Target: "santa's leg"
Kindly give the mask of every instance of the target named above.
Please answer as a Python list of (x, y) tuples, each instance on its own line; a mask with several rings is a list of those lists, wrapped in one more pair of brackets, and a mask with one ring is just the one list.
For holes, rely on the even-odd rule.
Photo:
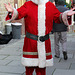
[(34, 67), (25, 67), (26, 69), (26, 73), (25, 71), (26, 75), (32, 75), (34, 70)]
[(38, 67), (34, 70), (36, 71), (36, 75), (46, 75), (46, 68), (40, 68)]

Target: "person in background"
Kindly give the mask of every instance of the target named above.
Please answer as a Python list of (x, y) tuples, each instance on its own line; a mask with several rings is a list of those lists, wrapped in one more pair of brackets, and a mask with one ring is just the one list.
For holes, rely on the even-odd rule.
[(75, 0), (73, 0), (71, 4), (71, 8), (75, 7)]
[(53, 0), (48, 0), (51, 2), (55, 5), (55, 1)]
[(46, 75), (46, 67), (54, 65), (53, 64), (53, 59), (51, 51), (51, 44), (49, 36), (50, 31), (51, 32), (53, 25), (53, 21), (54, 19), (55, 23), (61, 23), (62, 21), (67, 25), (69, 25), (67, 18), (67, 16), (74, 14), (75, 14), (75, 11), (73, 11), (75, 8), (74, 9), (69, 11), (63, 12), (63, 14), (59, 12), (57, 8), (55, 7), (53, 3), (52, 3), (48, 0), (31, 0), (26, 2), (25, 1), (24, 6), (23, 4), (20, 8), (16, 9), (12, 7), (10, 3), (6, 4), (4, 4), (6, 9), (8, 12), (8, 14), (6, 18), (6, 22), (8, 20), (20, 19), (24, 17), (25, 25), (25, 31), (26, 37), (25, 35), (24, 41), (23, 52), (22, 61), (21, 61), (24, 66), (26, 70), (26, 75), (32, 75), (34, 70), (35, 70), (36, 74), (37, 75)]
[(53, 0), (52, 4), (53, 3), (55, 6), (55, 1)]
[[(60, 56), (60, 52), (59, 48), (60, 44), (58, 43), (61, 43), (62, 50), (64, 58), (64, 60), (67, 60), (68, 56), (67, 55), (67, 49), (66, 45), (67, 41), (67, 33), (68, 27), (63, 23), (59, 24), (55, 23), (53, 23), (53, 27), (54, 37), (54, 47), (55, 53), (55, 57), (59, 58)], [(55, 0), (55, 2), (57, 9), (61, 12), (63, 12), (70, 9), (67, 8), (65, 6), (64, 8), (65, 2), (64, 0)]]

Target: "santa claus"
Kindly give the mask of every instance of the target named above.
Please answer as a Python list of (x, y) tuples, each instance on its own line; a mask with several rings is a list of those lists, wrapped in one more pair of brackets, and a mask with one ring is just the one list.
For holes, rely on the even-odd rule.
[(16, 10), (15, 8), (11, 8), (13, 7), (9, 4), (11, 3), (5, 4), (6, 11), (7, 10), (9, 12), (6, 18), (6, 20), (9, 20), (20, 19), (24, 17), (25, 23), (25, 30), (26, 36), (24, 40), (23, 52), (22, 63), (25, 66), (26, 70), (26, 75), (32, 75), (32, 74), (35, 68), (36, 74), (37, 75), (46, 75), (46, 71), (45, 71), (47, 66), (52, 66), (53, 64), (53, 60), (51, 50), (51, 44), (49, 36), (49, 34), (52, 30), (53, 24), (53, 19), (55, 22), (56, 23), (64, 22), (66, 25), (70, 25), (68, 23), (67, 16), (70, 15), (74, 14), (75, 12), (75, 11), (72, 11), (73, 9), (69, 11), (63, 12), (65, 13), (60, 13), (56, 7), (55, 7), (53, 3), (52, 3), (48, 0), (32, 0), (25, 2), (25, 4)]

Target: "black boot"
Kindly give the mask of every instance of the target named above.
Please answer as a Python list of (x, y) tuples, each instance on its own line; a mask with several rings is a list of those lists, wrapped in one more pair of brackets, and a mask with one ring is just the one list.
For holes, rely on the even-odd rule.
[(60, 58), (60, 56), (55, 55), (56, 58)]
[(64, 60), (67, 60), (68, 59), (67, 52), (65, 51), (63, 51)]

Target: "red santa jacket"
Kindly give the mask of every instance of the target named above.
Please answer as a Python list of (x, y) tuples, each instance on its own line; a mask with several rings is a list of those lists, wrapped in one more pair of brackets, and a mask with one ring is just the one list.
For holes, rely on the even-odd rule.
[[(16, 11), (17, 19), (20, 19), (24, 17), (25, 23), (25, 32), (28, 32), (35, 35), (42, 36), (43, 36), (50, 33), (53, 27), (53, 21), (54, 19), (55, 23), (60, 23), (59, 19), (60, 13), (56, 7), (49, 1), (48, 1), (44, 4), (42, 4), (38, 5), (32, 2), (33, 1), (27, 1), (29, 2), (25, 2), (25, 4), (19, 8), (18, 7), (17, 12), (15, 9), (13, 15), (14, 16), (15, 11)], [(48, 66), (52, 66), (53, 64), (53, 60), (51, 50), (51, 44), (50, 39), (49, 39), (44, 42), (37, 41), (32, 39), (30, 39), (26, 37), (25, 36), (23, 50), (22, 64), (25, 66), (38, 66), (42, 68)], [(9, 20), (9, 16), (8, 17), (7, 15), (6, 20)]]

